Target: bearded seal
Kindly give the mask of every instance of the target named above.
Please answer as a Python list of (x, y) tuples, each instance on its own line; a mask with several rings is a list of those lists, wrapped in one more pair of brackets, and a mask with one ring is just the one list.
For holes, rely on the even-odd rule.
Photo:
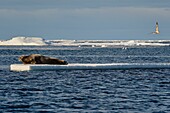
[(44, 56), (40, 54), (32, 54), (27, 56), (25, 55), (19, 57), (19, 61), (23, 62), (25, 64), (48, 64), (63, 65), (67, 65), (68, 64), (67, 61), (63, 60), (62, 60), (55, 58)]

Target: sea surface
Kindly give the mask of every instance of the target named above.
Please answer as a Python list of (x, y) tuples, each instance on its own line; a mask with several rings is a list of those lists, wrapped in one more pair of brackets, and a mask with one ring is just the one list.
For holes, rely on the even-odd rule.
[(37, 71), (15, 72), (9, 70), (10, 64), (19, 63), (18, 57), (22, 55), (37, 54), (42, 54), (47, 56), (54, 57), (68, 61), (70, 63), (112, 63), (116, 62), (123, 63), (152, 63), (154, 62), (159, 63), (170, 62), (170, 46), (162, 47), (127, 47), (129, 48), (115, 47), (98, 48), (92, 47), (66, 47), (44, 46), (33, 47), (29, 46), (0, 46), (0, 113), (65, 113), (103, 113), (170, 113), (170, 69), (132, 69), (124, 70), (120, 69), (116, 70), (71, 70), (49, 71)]

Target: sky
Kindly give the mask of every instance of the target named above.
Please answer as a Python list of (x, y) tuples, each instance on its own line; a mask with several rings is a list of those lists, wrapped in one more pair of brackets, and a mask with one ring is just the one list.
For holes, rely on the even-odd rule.
[[(71, 40), (170, 40), (170, 0), (0, 0), (0, 40), (6, 40), (16, 36), (35, 37), (41, 37), (48, 40), (66, 39)], [(160, 35), (153, 35), (152, 33), (155, 29), (155, 24), (157, 20), (159, 23)]]

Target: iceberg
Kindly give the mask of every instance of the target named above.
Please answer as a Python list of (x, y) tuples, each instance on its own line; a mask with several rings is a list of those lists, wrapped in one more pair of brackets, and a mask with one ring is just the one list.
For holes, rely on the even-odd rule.
[(41, 46), (48, 45), (46, 41), (45, 43), (45, 40), (41, 38), (37, 37), (15, 37), (9, 40), (4, 41), (0, 41), (0, 45), (27, 45), (25, 46), (30, 45), (31, 46), (32, 45), (37, 46)]

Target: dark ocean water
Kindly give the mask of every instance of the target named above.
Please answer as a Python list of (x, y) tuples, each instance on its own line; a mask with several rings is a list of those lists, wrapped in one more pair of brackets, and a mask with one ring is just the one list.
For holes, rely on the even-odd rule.
[(60, 112), (76, 112), (105, 113), (145, 113), (143, 112), (152, 113), (170, 113), (170, 69), (145, 69), (115, 70), (72, 70), (50, 71), (41, 71), (19, 72), (13, 72), (9, 70), (9, 65), (15, 63), (20, 63), (17, 58), (21, 55), (36, 54), (41, 54), (66, 60), (70, 63), (103, 63), (124, 62), (129, 63), (134, 62), (138, 63), (147, 62), (170, 62), (170, 47), (132, 47), (125, 50), (121, 48), (97, 48), (59, 47), (12, 47), (0, 47), (0, 113), (6, 112), (21, 113), (34, 112), (41, 113), (47, 112), (51, 113)]

